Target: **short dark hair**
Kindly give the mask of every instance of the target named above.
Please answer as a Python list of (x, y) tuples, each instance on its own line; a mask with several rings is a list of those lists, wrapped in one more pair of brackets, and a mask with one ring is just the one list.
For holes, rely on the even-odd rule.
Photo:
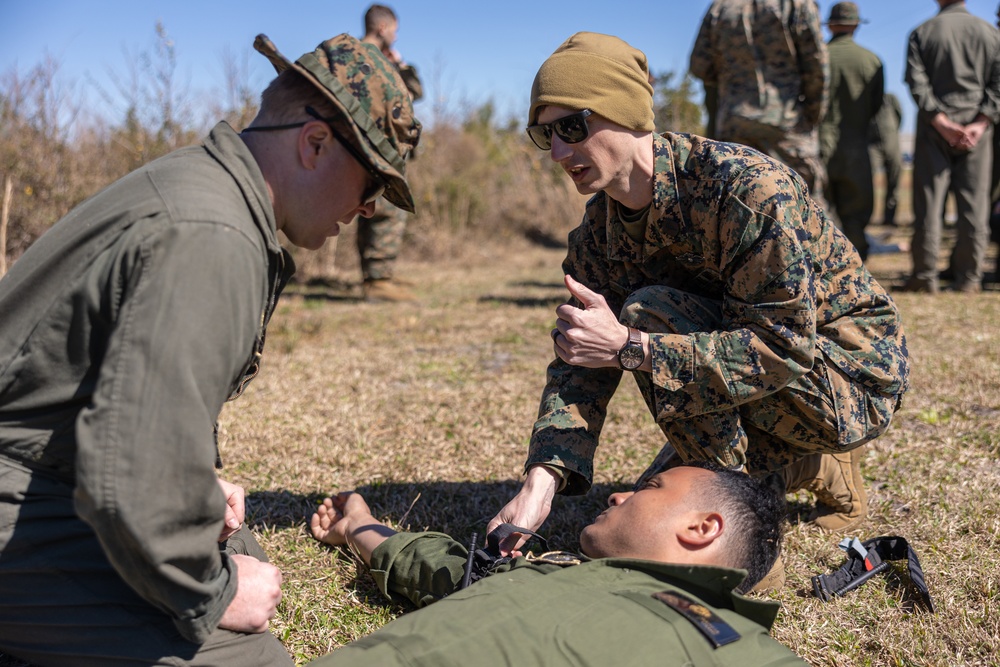
[(378, 27), (379, 23), (386, 21), (398, 21), (396, 14), (391, 8), (385, 5), (377, 4), (373, 4), (367, 10), (364, 17), (364, 27), (366, 34), (374, 33)]
[(266, 124), (280, 124), (309, 119), (305, 114), (305, 106), (312, 106), (322, 117), (331, 117), (343, 115), (319, 88), (295, 70), (288, 68), (273, 79), (261, 95), (261, 103), (258, 116), (253, 123)]
[(767, 575), (780, 553), (787, 507), (783, 494), (763, 480), (756, 479), (745, 473), (725, 468), (713, 462), (701, 461), (684, 464), (715, 473), (712, 478), (703, 483), (709, 487), (703, 491), (721, 504), (718, 509), (729, 525), (725, 542), (730, 566), (747, 570), (748, 576), (737, 590), (747, 592)]

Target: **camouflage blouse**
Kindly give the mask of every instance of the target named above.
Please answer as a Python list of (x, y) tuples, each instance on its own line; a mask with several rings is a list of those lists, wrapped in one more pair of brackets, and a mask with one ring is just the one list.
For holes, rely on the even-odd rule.
[[(723, 323), (718, 329), (685, 335), (650, 333), (653, 383), (667, 390), (670, 402), (657, 402), (658, 422), (732, 409), (778, 391), (810, 370), (818, 354), (866, 388), (890, 396), (904, 393), (908, 383), (908, 354), (896, 304), (866, 269), (853, 246), (809, 197), (801, 177), (780, 163), (747, 147), (684, 134), (667, 133), (654, 137), (654, 190), (647, 231), (641, 243), (631, 240), (605, 192), (596, 194), (588, 203), (582, 224), (571, 233), (563, 270), (605, 297), (612, 310), (620, 313), (628, 295), (645, 286), (666, 285), (721, 305)], [(585, 493), (591, 484), (593, 458), (609, 403), (622, 375), (616, 368), (587, 369), (556, 359), (550, 365), (526, 465), (547, 463), (570, 471), (565, 493)]]

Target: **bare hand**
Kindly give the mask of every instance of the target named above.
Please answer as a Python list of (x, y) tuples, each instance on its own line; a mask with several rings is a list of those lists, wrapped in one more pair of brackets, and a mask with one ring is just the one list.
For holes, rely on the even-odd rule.
[(310, 522), (310, 528), (314, 538), (332, 546), (341, 546), (347, 544), (353, 524), (370, 523), (375, 521), (367, 504), (362, 496), (352, 491), (346, 491), (327, 498), (319, 505)]
[[(504, 523), (510, 523), (522, 528), (534, 531), (540, 527), (547, 517), (551, 508), (551, 503), (557, 489), (557, 475), (543, 464), (530, 468), (525, 482), (518, 494), (489, 522), (487, 529), (488, 534)], [(502, 555), (519, 555), (518, 549), (527, 541), (523, 535), (514, 534), (500, 545)]]
[(989, 121), (984, 118), (978, 118), (963, 128), (963, 133), (962, 137), (958, 143), (957, 147), (966, 150), (972, 150), (976, 146), (988, 127)]
[(225, 541), (239, 530), (245, 518), (245, 490), (240, 486), (218, 479), (219, 484), (226, 498), (226, 508), (223, 528), (218, 540), (220, 542)]
[(277, 606), (282, 596), (281, 590), (282, 574), (275, 566), (245, 555), (230, 555), (237, 568), (237, 593), (218, 624), (220, 628), (238, 632), (259, 633), (266, 631), (270, 620), (275, 616)]
[(618, 367), (617, 353), (628, 340), (628, 327), (620, 323), (603, 296), (593, 291), (567, 274), (564, 279), (568, 290), (583, 306), (582, 310), (568, 303), (560, 306), (556, 309), (557, 318), (556, 329), (553, 333), (555, 354), (566, 363), (591, 368)]
[(944, 114), (939, 112), (931, 119), (931, 124), (946, 141), (951, 147), (958, 147), (962, 141), (964, 136), (964, 127), (953, 121)]
[(400, 54), (397, 50), (390, 47), (390, 48), (383, 49), (383, 55), (391, 62), (398, 66), (402, 66), (403, 62), (402, 58)]

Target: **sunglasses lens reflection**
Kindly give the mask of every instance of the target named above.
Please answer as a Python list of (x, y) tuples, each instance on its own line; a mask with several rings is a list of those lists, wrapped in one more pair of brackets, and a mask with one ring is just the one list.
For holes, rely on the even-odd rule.
[(588, 109), (556, 120), (550, 123), (528, 126), (527, 133), (537, 147), (543, 150), (550, 150), (552, 145), (552, 137), (553, 131), (564, 143), (573, 144), (582, 141), (589, 136), (589, 128), (585, 118), (590, 114)]

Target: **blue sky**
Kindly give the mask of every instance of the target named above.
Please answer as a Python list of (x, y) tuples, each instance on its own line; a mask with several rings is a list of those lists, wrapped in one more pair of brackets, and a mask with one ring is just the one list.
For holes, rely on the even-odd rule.
[[(223, 53), (229, 53), (246, 66), (250, 82), (260, 89), (274, 73), (264, 58), (250, 48), (258, 32), (267, 33), (285, 55), (295, 58), (326, 38), (345, 31), (360, 37), (366, 0), (216, 2), (209, 0), (0, 0), (0, 75), (16, 68), (22, 74), (49, 55), (60, 64), (59, 76), (75, 99), (85, 99), (95, 112), (109, 111), (97, 89), (114, 90), (109, 71), (122, 75), (128, 71), (127, 59), (154, 47), (156, 21), (161, 21), (175, 46), (178, 62), (175, 80), (198, 100), (214, 94), (223, 87)], [(425, 85), (426, 99), (417, 105), (418, 115), (429, 119), (439, 107), (455, 113), (493, 99), (501, 119), (525, 114), (531, 81), (540, 63), (569, 35), (581, 29), (617, 35), (646, 52), (654, 72), (686, 70), (689, 51), (709, 0), (593, 1), (558, 2), (511, 0), (499, 3), (470, 0), (388, 0), (401, 19), (397, 50), (418, 68)], [(858, 42), (878, 54), (885, 62), (887, 88), (904, 102), (904, 129), (913, 128), (914, 112), (903, 78), (908, 31), (937, 12), (935, 0), (860, 0), (861, 16), (871, 20), (855, 35)], [(966, 0), (969, 11), (993, 23), (999, 0)], [(824, 21), (835, 0), (819, 1)]]

